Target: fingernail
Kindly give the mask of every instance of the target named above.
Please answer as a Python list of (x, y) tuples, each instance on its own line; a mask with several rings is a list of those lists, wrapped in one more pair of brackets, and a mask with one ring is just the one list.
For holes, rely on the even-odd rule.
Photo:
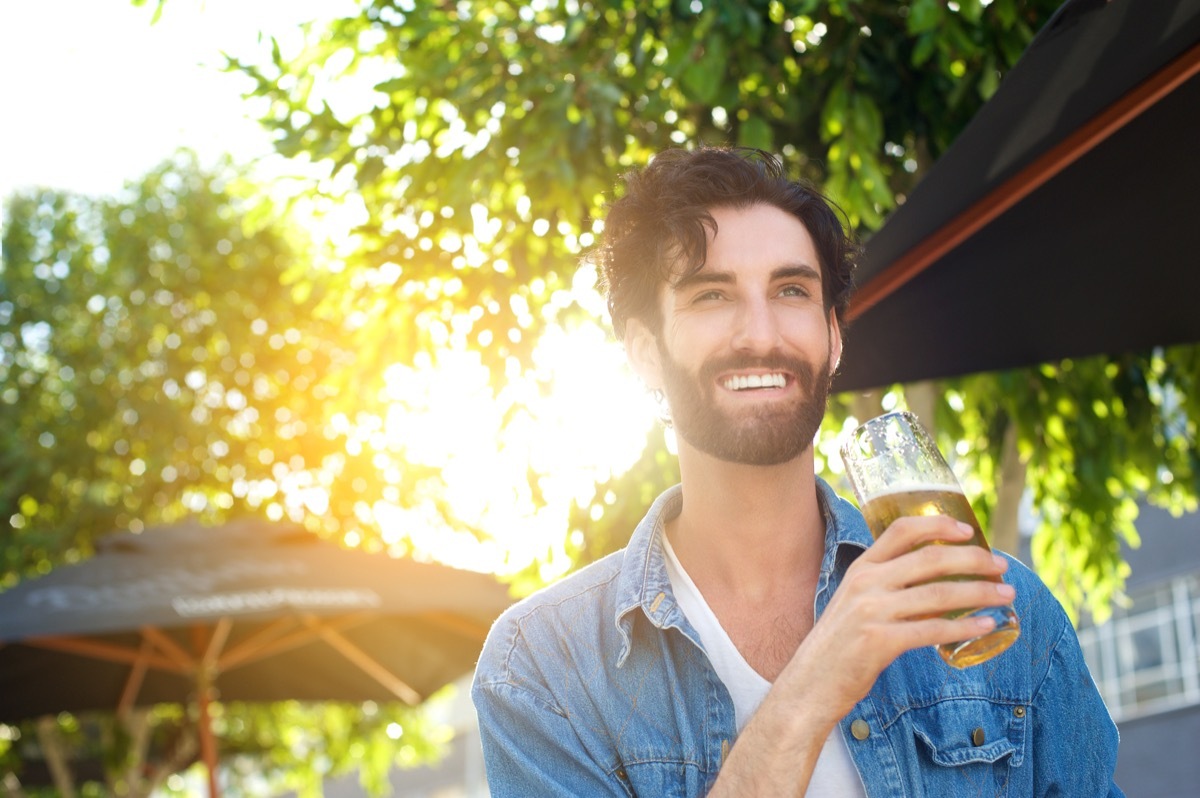
[(997, 554), (993, 554), (993, 558), (997, 566), (1003, 569), (1003, 570), (1007, 570), (1008, 566), (1008, 560), (1004, 556)]
[(957, 526), (960, 533), (966, 535), (974, 535), (974, 528), (970, 525), (963, 522), (957, 522)]
[(984, 631), (990, 631), (995, 625), (995, 620), (989, 616), (979, 616), (972, 618), (973, 623), (980, 629)]
[(1015, 597), (1015, 590), (1012, 586), (1002, 583), (995, 586), (997, 593), (1003, 597), (1010, 600)]

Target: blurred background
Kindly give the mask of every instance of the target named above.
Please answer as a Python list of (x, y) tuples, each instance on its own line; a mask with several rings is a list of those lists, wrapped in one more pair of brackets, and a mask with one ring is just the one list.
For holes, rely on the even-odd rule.
[[(665, 147), (738, 142), (777, 153), (792, 172), (822, 186), (866, 245), (905, 204), (1059, 11), (1058, 0), (725, 0), (337, 1), (63, 0), (0, 7), (0, 195), (4, 198), (0, 302), (0, 593), (92, 556), (105, 536), (187, 523), (222, 525), (241, 519), (296, 525), (340, 547), (492, 574), (518, 597), (622, 546), (652, 498), (677, 479), (670, 435), (612, 339), (587, 253), (618, 175)], [(1132, 796), (1190, 796), (1200, 765), (1178, 748), (1200, 732), (1200, 552), (1196, 530), (1200, 348), (1176, 339), (1003, 369), (871, 385), (869, 377), (835, 396), (817, 444), (818, 473), (842, 488), (837, 438), (858, 420), (898, 407), (914, 409), (936, 432), (995, 544), (1034, 566), (1078, 623), (1091, 668), (1124, 734), (1119, 781)], [(398, 703), (220, 702), (212, 705), (223, 791), (230, 795), (486, 795), (463, 672), (445, 673), (449, 686), (419, 707)], [(61, 714), (0, 723), (0, 790), (13, 795), (180, 795), (206, 791), (199, 753), (180, 745), (197, 721), (188, 704), (140, 707), (135, 723), (114, 713)], [(1163, 291), (1197, 262), (1156, 264)], [(1195, 3), (1177, 2), (1179, 16), (1195, 20)]]

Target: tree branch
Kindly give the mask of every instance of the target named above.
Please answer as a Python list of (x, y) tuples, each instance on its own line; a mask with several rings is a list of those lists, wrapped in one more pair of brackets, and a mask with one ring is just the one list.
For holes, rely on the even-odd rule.
[(26, 794), (19, 780), (14, 773), (10, 772), (4, 775), (0, 782), (0, 787), (7, 798), (26, 798)]
[(76, 794), (74, 778), (69, 765), (65, 746), (61, 737), (58, 733), (58, 726), (55, 717), (47, 715), (38, 719), (35, 725), (38, 742), (50, 772), (55, 787), (63, 798), (75, 798)]
[(149, 792), (167, 777), (184, 769), (195, 761), (198, 748), (198, 739), (195, 730), (192, 726), (187, 726), (180, 729), (180, 733), (173, 748), (170, 753), (158, 767), (148, 770), (146, 781)]
[(1021, 459), (1018, 444), (1018, 431), (1016, 422), (1011, 419), (1005, 429), (997, 489), (997, 502), (991, 518), (992, 547), (1013, 554), (1019, 549), (1019, 506), (1026, 487), (1027, 462)]
[(910, 410), (916, 415), (930, 435), (936, 439), (937, 430), (936, 415), (936, 410), (942, 390), (940, 384), (934, 381), (924, 381), (917, 383), (909, 384), (904, 387), (905, 400)]

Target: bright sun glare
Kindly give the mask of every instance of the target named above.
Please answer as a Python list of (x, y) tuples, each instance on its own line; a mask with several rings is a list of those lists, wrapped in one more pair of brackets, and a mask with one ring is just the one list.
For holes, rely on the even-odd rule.
[[(488, 371), (475, 352), (446, 353), (437, 367), (394, 366), (387, 372), (387, 393), (394, 404), (376, 432), (382, 448), (403, 448), (408, 463), (438, 468), (444, 487), (443, 498), (464, 527), (484, 532), (482, 537), (450, 527), (434, 506), (434, 497), (406, 497), (407, 508), (385, 498), (364, 511), (363, 522), (374, 521), (388, 544), (410, 546), (415, 554), (461, 567), (505, 573), (540, 560), (542, 579), (560, 575), (570, 564), (563, 547), (571, 503), (587, 504), (595, 483), (631, 466), (640, 454), (654, 415), (644, 390), (624, 365), (624, 355), (597, 326), (583, 326), (571, 332), (552, 326), (535, 352), (535, 374), (511, 380), (497, 397), (490, 392)], [(527, 475), (538, 474), (536, 500)], [(544, 392), (537, 382), (548, 379), (552, 390)], [(517, 408), (512, 418), (504, 420), (508, 409)]]

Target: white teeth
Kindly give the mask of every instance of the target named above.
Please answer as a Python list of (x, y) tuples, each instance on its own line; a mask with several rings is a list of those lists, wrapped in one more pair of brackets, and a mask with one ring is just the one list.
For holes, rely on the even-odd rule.
[(756, 388), (783, 388), (786, 384), (786, 378), (781, 372), (762, 375), (750, 375), (730, 377), (724, 381), (724, 388), (737, 391)]

